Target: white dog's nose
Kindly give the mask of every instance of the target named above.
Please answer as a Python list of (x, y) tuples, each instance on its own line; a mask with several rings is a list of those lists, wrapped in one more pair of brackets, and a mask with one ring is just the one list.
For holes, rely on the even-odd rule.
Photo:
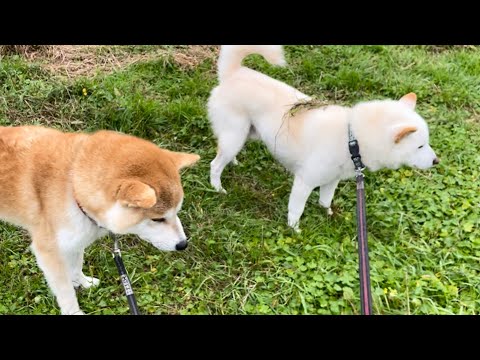
[(435, 165), (439, 164), (440, 160), (436, 157), (435, 159), (434, 157), (433, 164), (434, 165)]

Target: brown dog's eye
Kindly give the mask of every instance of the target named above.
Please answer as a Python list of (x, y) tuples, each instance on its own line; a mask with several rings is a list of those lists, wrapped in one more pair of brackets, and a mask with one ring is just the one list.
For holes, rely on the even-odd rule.
[(159, 223), (164, 222), (167, 220), (164, 218), (160, 218), (156, 219), (152, 219), (152, 221), (157, 222), (161, 222)]

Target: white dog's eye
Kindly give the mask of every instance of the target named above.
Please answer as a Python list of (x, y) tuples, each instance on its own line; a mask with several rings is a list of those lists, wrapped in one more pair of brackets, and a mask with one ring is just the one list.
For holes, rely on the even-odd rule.
[(152, 219), (152, 221), (156, 222), (160, 222), (161, 223), (166, 221), (166, 219), (164, 218), (159, 218), (157, 219)]
[(424, 145), (422, 145), (417, 148), (420, 149), (424, 147)]

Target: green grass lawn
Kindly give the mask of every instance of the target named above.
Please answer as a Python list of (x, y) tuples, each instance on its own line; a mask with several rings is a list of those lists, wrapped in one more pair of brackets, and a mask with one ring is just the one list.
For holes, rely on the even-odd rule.
[[(209, 185), (209, 163), (215, 156), (216, 146), (206, 114), (206, 102), (210, 91), (216, 84), (215, 58), (208, 57), (191, 66), (181, 65), (173, 47), (128, 46), (106, 50), (126, 54), (145, 54), (144, 59), (112, 71), (70, 78), (56, 76), (39, 61), (31, 61), (19, 56), (7, 56), (0, 60), (0, 125), (41, 124), (72, 131), (116, 130), (148, 139), (168, 149), (198, 153), (203, 157), (196, 167), (184, 171), (182, 177), (185, 193), (183, 208), (179, 215), (190, 238), (190, 245), (186, 252), (163, 253), (134, 237), (124, 237), (122, 253), (141, 311), (150, 314), (356, 314), (360, 313), (355, 212), (355, 180), (341, 182), (334, 198), (335, 217), (329, 218), (318, 205), (318, 190), (310, 197), (301, 221), (302, 233), (296, 234), (286, 226), (288, 198), (293, 179), (273, 158), (261, 143), (249, 143), (238, 157), (240, 165), (227, 167), (222, 178), (227, 195), (216, 194)], [(285, 46), (288, 68), (275, 68), (258, 56), (250, 56), (244, 63), (291, 85), (306, 93), (334, 103), (349, 105), (363, 100), (398, 98), (411, 91), (418, 95), (417, 109), (429, 124), (431, 144), (441, 160), (440, 165), (428, 171), (407, 169), (366, 172), (366, 192), (373, 308), (376, 314), (478, 314), (480, 310), (480, 230), (478, 222), (480, 206), (479, 178), (480, 158), (480, 47), (386, 46)], [(59, 314), (58, 308), (28, 246), (30, 241), (25, 231), (0, 222), (0, 314)], [(88, 314), (127, 314), (129, 310), (111, 253), (112, 242), (102, 238), (86, 250), (84, 273), (100, 278), (100, 287), (78, 292), (80, 307)]]

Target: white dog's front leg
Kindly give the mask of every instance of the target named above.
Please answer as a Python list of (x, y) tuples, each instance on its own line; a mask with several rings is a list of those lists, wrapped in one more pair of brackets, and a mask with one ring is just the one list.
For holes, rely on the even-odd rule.
[(288, 225), (294, 229), (298, 233), (300, 232), (299, 223), (300, 218), (303, 213), (306, 202), (314, 187), (306, 184), (304, 182), (299, 176), (295, 176), (292, 189), (289, 200), (288, 210)]
[(327, 209), (328, 216), (333, 214), (333, 212), (331, 209), (331, 205), (334, 194), (335, 191), (337, 186), (338, 186), (339, 180), (335, 180), (335, 181), (320, 186), (320, 193), (319, 202), (320, 206), (321, 206)]

